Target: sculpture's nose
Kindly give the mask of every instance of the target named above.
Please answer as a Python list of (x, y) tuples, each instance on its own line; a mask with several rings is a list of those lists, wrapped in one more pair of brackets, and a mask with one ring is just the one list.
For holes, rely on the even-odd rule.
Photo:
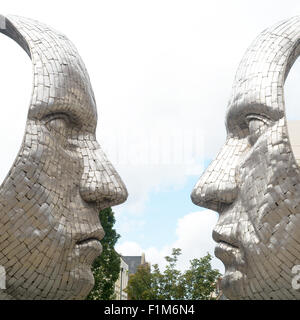
[(238, 165), (239, 151), (240, 147), (235, 139), (229, 139), (216, 158), (206, 170), (197, 183), (192, 192), (191, 197), (193, 203), (199, 206), (207, 208), (216, 211), (221, 212), (223, 207), (226, 205), (230, 205), (236, 199), (237, 193), (236, 170), (236, 166)]
[(96, 202), (99, 208), (102, 209), (116, 205), (125, 202), (128, 196), (128, 193), (126, 188), (120, 177), (101, 149), (98, 143), (93, 143), (96, 148), (86, 148), (82, 151), (83, 153), (84, 170), (80, 185), (80, 193), (82, 198), (87, 202)]

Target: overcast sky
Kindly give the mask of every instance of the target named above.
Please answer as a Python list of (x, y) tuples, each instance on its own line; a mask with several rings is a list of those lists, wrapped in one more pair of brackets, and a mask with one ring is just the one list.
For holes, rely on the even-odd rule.
[[(14, 14), (33, 18), (48, 24), (66, 34), (76, 46), (88, 69), (97, 101), (99, 117), (97, 135), (99, 141), (126, 184), (129, 192), (127, 203), (114, 208), (117, 219), (117, 231), (122, 235), (117, 247), (123, 255), (140, 255), (142, 251), (146, 252), (146, 259), (152, 263), (159, 262), (163, 267), (163, 257), (171, 252), (171, 247), (181, 247), (184, 252), (179, 266), (186, 268), (189, 259), (202, 256), (208, 252), (213, 253), (214, 243), (211, 238), (212, 229), (217, 220), (217, 214), (194, 206), (189, 199), (189, 194), (204, 168), (215, 156), (225, 140), (224, 115), (236, 69), (246, 49), (260, 32), (278, 21), (300, 13), (300, 0), (233, 0), (221, 1), (157, 0), (64, 1), (51, 0), (45, 4), (40, 1), (11, 1), (1, 4), (2, 14)], [(30, 60), (17, 44), (0, 34), (1, 106), (0, 129), (1, 156), (0, 179), (4, 178), (13, 162), (22, 140), (32, 85), (31, 64)], [(300, 79), (300, 65), (296, 62), (286, 83), (286, 100), (289, 119), (300, 119), (298, 86)], [(222, 263), (214, 258), (213, 265), (223, 271)]]

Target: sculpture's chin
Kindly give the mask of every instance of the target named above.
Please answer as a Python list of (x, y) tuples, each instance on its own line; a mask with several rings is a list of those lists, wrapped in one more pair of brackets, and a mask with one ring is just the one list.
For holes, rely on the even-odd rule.
[[(36, 285), (34, 282), (30, 284), (26, 283), (22, 284), (26, 286), (26, 297), (23, 291), (17, 288), (12, 287), (5, 290), (0, 290), (0, 300), (25, 300), (29, 299), (48, 300), (85, 300), (88, 295), (93, 288), (95, 282), (93, 274), (91, 270), (91, 265), (87, 264), (78, 264), (70, 272), (66, 272), (59, 277), (62, 279), (69, 279), (66, 281), (61, 281), (59, 287), (53, 287), (47, 290), (47, 287), (48, 281), (45, 281), (46, 285), (40, 288), (42, 291), (39, 295), (36, 290)], [(48, 294), (43, 294), (43, 291), (46, 290)]]
[(233, 300), (243, 299), (245, 297), (245, 293), (243, 288), (244, 280), (244, 276), (241, 271), (231, 269), (230, 270), (226, 270), (221, 283), (222, 290), (224, 294), (228, 299)]
[(91, 265), (87, 264), (81, 264), (77, 266), (76, 265), (76, 269), (74, 273), (72, 273), (73, 281), (72, 295), (72, 299), (80, 300), (84, 300), (93, 288), (95, 283), (95, 280), (93, 274), (91, 270)]

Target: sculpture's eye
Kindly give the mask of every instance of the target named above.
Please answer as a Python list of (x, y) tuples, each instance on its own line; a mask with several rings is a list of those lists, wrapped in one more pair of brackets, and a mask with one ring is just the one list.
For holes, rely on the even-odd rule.
[(70, 121), (69, 117), (65, 114), (61, 113), (56, 113), (58, 114), (54, 114), (47, 116), (46, 121), (46, 126), (49, 131), (54, 133), (57, 134), (62, 135), (66, 137), (67, 133), (68, 127), (70, 127)]
[(248, 125), (249, 133), (248, 137), (248, 141), (251, 146), (253, 146), (261, 135), (265, 132), (269, 125), (270, 121), (270, 120), (264, 117), (256, 115), (248, 115), (246, 118)]
[(75, 151), (77, 149), (77, 145), (74, 141), (74, 137), (72, 137), (72, 130), (75, 124), (74, 123), (70, 118), (69, 116), (63, 113), (57, 113), (46, 116), (45, 120), (45, 124), (47, 128), (52, 135), (56, 142), (57, 143), (62, 146), (65, 150), (71, 151)]

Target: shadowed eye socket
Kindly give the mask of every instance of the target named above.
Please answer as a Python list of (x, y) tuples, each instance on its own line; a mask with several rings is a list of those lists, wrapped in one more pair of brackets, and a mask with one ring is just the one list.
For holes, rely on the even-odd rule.
[(74, 127), (76, 124), (67, 114), (63, 113), (54, 113), (48, 115), (44, 118), (45, 122), (45, 125), (49, 131), (53, 133), (56, 137), (56, 142), (60, 144), (67, 150), (73, 150), (73, 151), (77, 149), (77, 145), (75, 143), (74, 145), (74, 140), (72, 137), (71, 132)]
[(48, 130), (52, 132), (58, 133), (64, 135), (66, 134), (66, 130), (70, 127), (72, 126), (72, 122), (70, 118), (67, 114), (61, 113), (55, 113), (53, 114), (48, 115), (44, 118), (45, 120), (45, 124)]
[(263, 116), (254, 114), (251, 114), (245, 117), (248, 125), (249, 134), (248, 137), (248, 141), (251, 146), (253, 146), (261, 135), (265, 132), (268, 127), (270, 126), (271, 120)]

